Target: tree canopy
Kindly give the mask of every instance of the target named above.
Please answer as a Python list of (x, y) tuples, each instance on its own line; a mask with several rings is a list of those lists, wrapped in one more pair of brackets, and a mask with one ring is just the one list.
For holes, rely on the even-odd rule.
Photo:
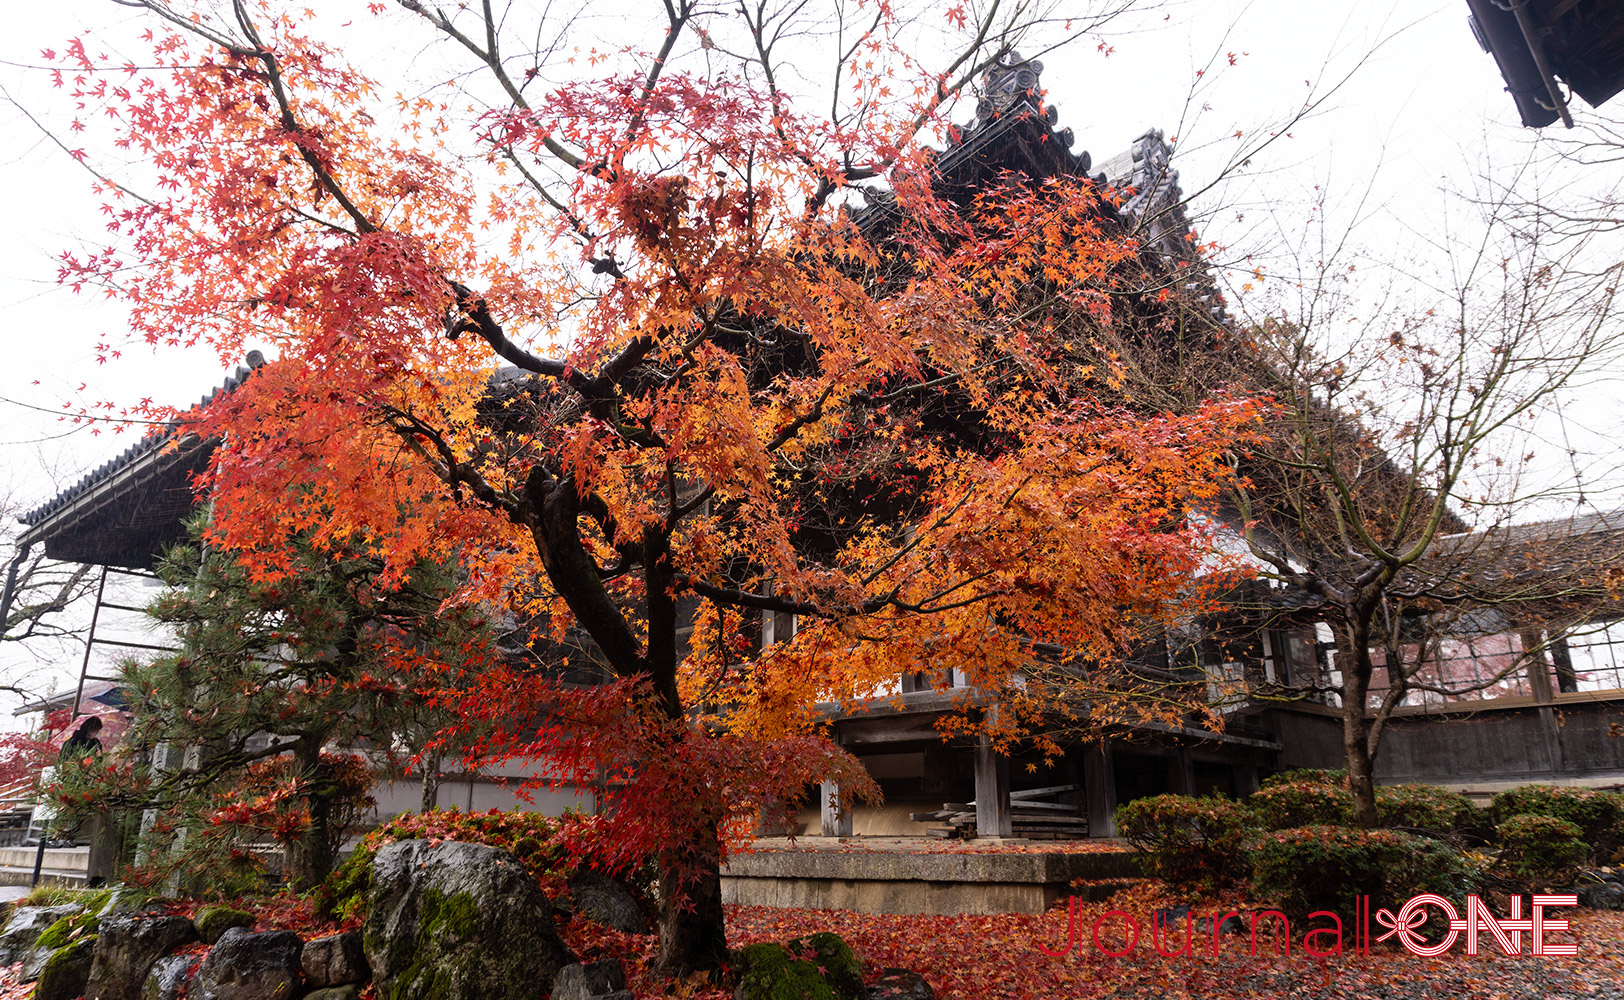
[[(928, 67), (905, 44), (918, 24), (887, 4), (847, 4), (822, 46), (832, 56), (833, 106), (822, 113), (784, 82), (799, 58), (784, 40), (806, 27), (801, 7), (667, 5), (655, 48), (582, 49), (489, 3), (449, 10), (407, 0), (389, 31), (421, 30), (459, 65), (457, 87), (416, 90), (375, 77), (391, 66), (353, 66), (305, 11), (237, 0), (224, 15), (149, 0), (148, 52), (128, 65), (72, 42), (60, 56), (62, 85), (142, 168), (103, 181), (112, 244), (104, 253), (64, 256), (63, 281), (121, 295), (138, 334), (158, 347), (265, 350), (272, 359), (198, 418), (195, 430), (227, 439), (211, 467), (211, 545), (240, 556), (252, 582), (271, 583), (292, 572), (287, 537), (377, 560), (383, 587), (425, 562), (461, 567), (452, 605), (489, 605), (535, 627), (535, 649), (598, 660), (615, 680), (584, 690), (523, 662), (491, 661), (456, 705), (486, 728), (474, 756), (533, 760), (541, 779), (594, 783), (612, 805), (606, 843), (659, 858), (662, 870), (661, 965), (674, 973), (720, 961), (719, 830), (832, 775), (863, 789), (861, 769), (818, 735), (824, 705), (889, 693), (901, 672), (961, 670), (977, 688), (1040, 709), (1022, 671), (1038, 659), (1108, 660), (1188, 603), (1191, 577), (1211, 548), (1191, 510), (1215, 497), (1230, 447), (1256, 424), (1258, 404), (1217, 396), (1175, 415), (1110, 404), (1095, 390), (1115, 377), (1093, 348), (1101, 331), (1136, 327), (1181, 284), (1155, 272), (1114, 219), (1114, 195), (1084, 175), (1003, 176), (950, 198), (935, 182), (938, 154), (922, 138), (945, 128), (954, 97), (1045, 17), (1037, 8), (947, 11), (951, 53)], [(1099, 724), (1145, 712), (1176, 720), (1191, 706), (1159, 699), (1107, 701), (1104, 683), (1079, 668), (1067, 682), (1100, 693)], [(761, 648), (763, 614), (794, 615), (793, 638)], [(1038, 115), (1044, 96), (1033, 90), (992, 113)], [(587, 67), (555, 83), (565, 59)]]

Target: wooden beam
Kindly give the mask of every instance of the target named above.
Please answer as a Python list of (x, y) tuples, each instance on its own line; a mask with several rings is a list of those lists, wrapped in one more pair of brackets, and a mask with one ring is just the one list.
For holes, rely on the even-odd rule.
[(1010, 799), (1015, 800), (1021, 800), (1046, 797), (1050, 795), (1080, 790), (1080, 786), (1076, 783), (1015, 791), (1010, 793)]

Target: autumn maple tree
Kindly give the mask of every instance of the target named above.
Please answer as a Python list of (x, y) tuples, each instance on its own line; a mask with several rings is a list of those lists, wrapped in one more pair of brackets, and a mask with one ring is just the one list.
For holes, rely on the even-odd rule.
[[(103, 180), (114, 245), (102, 253), (64, 257), (63, 281), (123, 297), (136, 335), (157, 346), (266, 351), (272, 359), (206, 413), (198, 431), (227, 437), (211, 468), (212, 546), (239, 555), (254, 581), (287, 575), (286, 536), (379, 560), (382, 587), (425, 560), (461, 566), (450, 606), (489, 606), (532, 629), (528, 655), (492, 661), (447, 702), (482, 730), (471, 760), (526, 759), (536, 780), (591, 784), (608, 810), (594, 849), (605, 863), (654, 856), (661, 870), (660, 968), (669, 975), (717, 965), (725, 955), (719, 874), (729, 832), (822, 778), (872, 791), (859, 765), (820, 736), (820, 705), (888, 693), (901, 673), (960, 669), (979, 690), (1037, 704), (1022, 672), (1037, 661), (1070, 663), (1065, 683), (1101, 694), (1100, 725), (1131, 711), (1086, 664), (1108, 662), (1184, 598), (1207, 543), (1189, 510), (1214, 496), (1228, 446), (1257, 419), (1248, 402), (1217, 398), (1180, 415), (1143, 414), (1098, 400), (1091, 337), (1157, 296), (1103, 189), (1084, 176), (998, 177), (972, 191), (943, 191), (926, 138), (945, 126), (956, 95), (1044, 22), (1034, 7), (954, 7), (923, 48), (945, 53), (936, 67), (903, 44), (925, 29), (885, 4), (850, 3), (821, 23), (800, 6), (665, 4), (650, 42), (574, 49), (556, 24), (484, 5), (373, 4), (379, 31), (424, 31), (461, 82), (451, 88), (387, 87), (348, 62), (308, 13), (239, 0), (221, 16), (158, 0), (127, 3), (150, 14), (149, 54), (126, 66), (75, 39), (61, 56), (61, 82), (151, 173)], [(814, 51), (832, 53), (834, 86), (813, 102), (789, 86)], [(582, 688), (557, 676), (566, 659), (601, 665), (611, 680)], [(760, 621), (768, 615), (795, 615), (794, 637), (762, 648)], [(1174, 719), (1189, 707), (1153, 698), (1145, 710)]]

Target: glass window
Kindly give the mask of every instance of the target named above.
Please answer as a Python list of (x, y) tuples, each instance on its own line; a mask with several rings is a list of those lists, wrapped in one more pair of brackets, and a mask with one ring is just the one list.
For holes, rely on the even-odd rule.
[(1558, 673), (1561, 690), (1590, 691), (1624, 689), (1624, 620), (1593, 623), (1573, 630), (1565, 637), (1566, 665), (1571, 672), (1571, 682), (1558, 657)]
[[(1415, 644), (1402, 646), (1401, 655), (1414, 685), (1427, 688), (1408, 691), (1403, 705), (1420, 705), (1532, 696), (1526, 666), (1528, 661), (1520, 635), (1513, 632), (1497, 632), (1488, 634), (1444, 636), (1432, 641), (1425, 664), (1414, 668), (1422, 647)], [(1390, 682), (1385, 649), (1371, 649), (1373, 671), (1369, 704), (1377, 707)]]

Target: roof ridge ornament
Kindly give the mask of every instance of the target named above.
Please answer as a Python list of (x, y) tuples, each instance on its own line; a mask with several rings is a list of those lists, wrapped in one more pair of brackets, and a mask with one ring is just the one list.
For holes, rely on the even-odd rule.
[(978, 124), (985, 124), (1025, 99), (1036, 105), (1040, 103), (1039, 84), (1043, 63), (1038, 59), (1026, 60), (1015, 49), (996, 57), (994, 62), (983, 74), (980, 82), (976, 118)]

